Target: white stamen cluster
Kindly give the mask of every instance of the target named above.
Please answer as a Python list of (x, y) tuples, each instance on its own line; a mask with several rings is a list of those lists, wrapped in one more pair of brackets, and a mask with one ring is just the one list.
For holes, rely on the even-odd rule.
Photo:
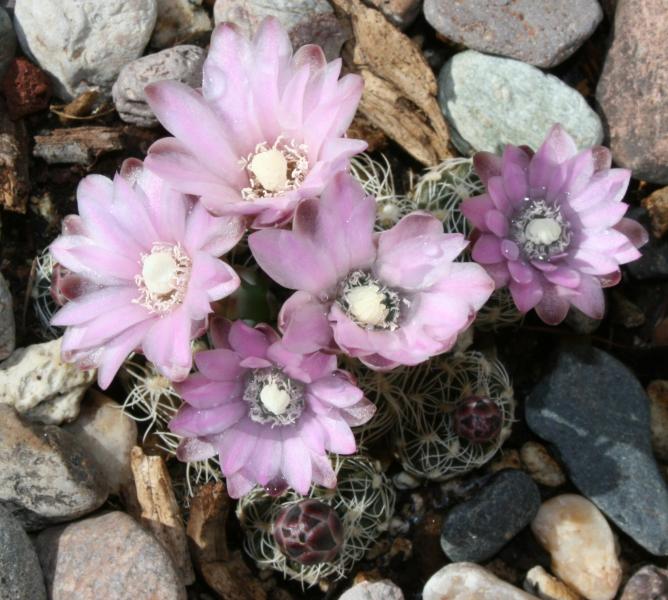
[(186, 294), (192, 263), (190, 259), (179, 244), (174, 245), (158, 242), (153, 245), (150, 253), (141, 255), (140, 263), (142, 268), (141, 273), (135, 276), (135, 282), (139, 291), (139, 297), (132, 301), (143, 306), (153, 313), (164, 314), (181, 304)]
[(252, 421), (262, 424), (268, 424), (272, 427), (290, 425), (296, 422), (303, 412), (304, 406), (304, 386), (299, 382), (292, 379), (276, 368), (268, 367), (252, 371), (245, 387), (243, 398), (249, 405), (249, 417)]
[(243, 199), (249, 201), (259, 200), (299, 188), (307, 175), (309, 167), (306, 144), (298, 144), (293, 140), (287, 143), (281, 134), (270, 148), (267, 142), (259, 143), (250, 155), (240, 161), (241, 166), (246, 169), (249, 179), (249, 186), (241, 190)]
[(532, 200), (526, 197), (525, 205), (512, 220), (511, 229), (512, 237), (518, 244), (524, 256), (529, 259), (538, 260), (548, 260), (564, 252), (571, 241), (570, 225), (562, 215), (559, 207), (553, 204), (549, 204), (544, 200)]
[(392, 331), (399, 327), (399, 322), (402, 312), (402, 304), (406, 309), (409, 304), (408, 299), (402, 297), (397, 291), (387, 287), (370, 274), (364, 271), (359, 270), (351, 272), (341, 285), (341, 289), (336, 302), (346, 314), (358, 325), (368, 330), (388, 330)]

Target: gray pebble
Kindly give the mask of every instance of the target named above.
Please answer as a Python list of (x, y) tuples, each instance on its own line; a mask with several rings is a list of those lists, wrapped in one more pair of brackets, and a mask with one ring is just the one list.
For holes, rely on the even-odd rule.
[(201, 87), (202, 79), (202, 67), (206, 54), (204, 50), (196, 46), (187, 45), (170, 48), (154, 54), (149, 54), (130, 63), (122, 69), (117, 80), (112, 89), (112, 94), (115, 106), (122, 120), (134, 124), (145, 127), (157, 126), (158, 121), (146, 101), (144, 89), (148, 84), (163, 80), (176, 80), (193, 87)]
[(579, 92), (552, 75), (546, 74), (534, 67), (512, 59), (490, 56), (471, 50), (456, 54), (442, 68), (439, 77), (439, 105), (450, 126), (453, 142), (460, 152), (470, 155), (477, 151), (502, 152), (506, 144), (527, 145), (535, 149), (539, 147), (553, 125), (559, 122), (573, 137), (578, 147), (583, 148), (601, 143), (604, 134), (601, 121)]
[(668, 555), (668, 489), (653, 456), (650, 440), (650, 419), (648, 398), (641, 384), (624, 365), (607, 353), (587, 346), (575, 345), (561, 348), (551, 369), (531, 394), (526, 405), (526, 417), (531, 430), (555, 445), (574, 485), (621, 529), (652, 554)]

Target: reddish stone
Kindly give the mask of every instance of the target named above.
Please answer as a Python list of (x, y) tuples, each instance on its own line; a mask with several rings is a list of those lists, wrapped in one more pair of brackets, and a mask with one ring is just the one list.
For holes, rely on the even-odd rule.
[(668, 3), (664, 0), (617, 0), (612, 42), (596, 92), (597, 101), (609, 131), (611, 148), (614, 160), (619, 166), (632, 169), (635, 178), (661, 184), (668, 184), (668, 68), (668, 45), (666, 41), (668, 34)]
[(38, 112), (48, 107), (51, 96), (51, 85), (48, 77), (44, 71), (23, 57), (18, 57), (11, 62), (2, 80), (0, 88), (6, 99), (9, 115), (14, 120), (33, 113)]

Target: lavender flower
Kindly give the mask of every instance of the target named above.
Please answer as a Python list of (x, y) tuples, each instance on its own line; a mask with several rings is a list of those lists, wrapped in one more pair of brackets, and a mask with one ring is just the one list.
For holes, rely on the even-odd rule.
[(595, 147), (578, 152), (573, 140), (559, 125), (555, 125), (535, 155), (530, 149), (507, 146), (502, 157), (480, 152), (474, 159), (476, 171), (486, 185), (486, 193), (466, 200), (460, 209), (479, 231), (472, 253), (473, 259), (482, 264), (495, 281), (497, 288), (508, 285), (519, 311), (526, 312), (534, 308), (541, 319), (548, 324), (557, 324), (564, 320), (571, 304), (595, 320), (603, 317), (605, 304), (602, 288), (615, 285), (621, 278), (619, 266), (641, 256), (637, 248), (647, 242), (647, 234), (639, 224), (623, 216), (628, 207), (622, 200), (627, 189), (631, 174), (627, 169), (611, 169), (611, 153), (604, 147)]
[(292, 230), (262, 230), (249, 236), (249, 245), (259, 266), (282, 286), (298, 291), (284, 304), (278, 319), (287, 345), (305, 352), (331, 345), (332, 335), (339, 348), (373, 368), (388, 369), (401, 364), (414, 365), (451, 348), (460, 332), (467, 328), (493, 290), (493, 282), (478, 264), (453, 261), (468, 244), (461, 234), (444, 234), (441, 222), (430, 214), (417, 212), (407, 215), (393, 228), (374, 236), (375, 203), (349, 175), (340, 173), (324, 191), (320, 201), (306, 200), (296, 209)]
[(139, 161), (131, 160), (125, 163), (121, 174), (111, 180), (97, 174), (82, 179), (77, 191), (79, 215), (69, 215), (64, 221), (62, 234), (49, 247), (54, 259), (78, 277), (78, 296), (70, 301), (53, 316), (52, 324), (67, 327), (62, 344), (63, 360), (77, 362), (87, 367), (99, 367), (98, 380), (100, 387), (106, 388), (129, 353), (140, 348), (162, 374), (174, 380), (184, 379), (190, 371), (192, 362), (190, 341), (205, 331), (211, 302), (225, 297), (237, 289), (240, 281), (233, 269), (217, 258), (235, 245), (243, 234), (243, 225), (238, 218), (212, 217), (203, 206), (170, 189), (158, 178), (144, 169)]
[(238, 498), (249, 492), (256, 483), (276, 489), (289, 485), (302, 494), (307, 493), (312, 482), (330, 488), (336, 486), (336, 477), (326, 453), (353, 454), (357, 448), (350, 426), (366, 423), (376, 411), (374, 405), (364, 398), (362, 390), (356, 387), (348, 373), (337, 369), (336, 356), (322, 352), (299, 354), (287, 350), (277, 333), (267, 325), (249, 326), (240, 321), (217, 319), (210, 326), (215, 349), (197, 353), (194, 358), (199, 371), (175, 387), (186, 402), (169, 426), (172, 431), (189, 439), (181, 447), (179, 455), (183, 460), (197, 460), (218, 454), (230, 495)]
[(209, 54), (204, 64), (202, 93), (176, 81), (164, 81), (147, 86), (146, 93), (148, 102), (160, 121), (175, 137), (160, 140), (151, 147), (145, 164), (182, 192), (197, 195), (212, 213), (222, 215), (248, 215), (253, 218), (252, 227), (264, 227), (289, 221), (299, 199), (317, 196), (335, 173), (347, 169), (350, 157), (366, 149), (366, 142), (343, 138), (356, 110), (362, 91), (362, 79), (356, 75), (347, 75), (340, 79), (341, 59), (327, 64), (321, 47), (306, 44), (293, 55), (288, 35), (276, 19), (268, 18), (260, 26), (254, 40), (248, 40), (229, 24), (221, 24), (213, 33)]

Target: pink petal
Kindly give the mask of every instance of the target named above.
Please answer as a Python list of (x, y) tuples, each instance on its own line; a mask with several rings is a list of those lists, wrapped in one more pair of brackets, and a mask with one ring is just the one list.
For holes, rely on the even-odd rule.
[(229, 331), (228, 342), (233, 349), (241, 358), (252, 357), (265, 358), (267, 354), (267, 350), (270, 344), (263, 332), (248, 325), (240, 320), (233, 322)]
[(586, 315), (594, 319), (600, 320), (603, 319), (605, 312), (605, 298), (604, 293), (598, 280), (594, 277), (583, 276), (576, 294), (572, 296), (570, 300), (572, 304)]
[(488, 193), (483, 195), (472, 197), (465, 200), (460, 204), (460, 211), (472, 224), (476, 228), (484, 232), (488, 231), (485, 219), (488, 212), (495, 207)]
[(80, 341), (81, 347), (85, 348), (96, 345), (100, 345), (123, 332), (127, 329), (139, 323), (146, 321), (153, 321), (155, 317), (148, 312), (146, 308), (133, 303), (123, 305), (117, 308), (104, 313), (82, 326), (83, 332)]
[(488, 193), (493, 203), (499, 211), (505, 214), (509, 214), (515, 204), (516, 199), (509, 198), (505, 190), (503, 179), (501, 176), (496, 176), (489, 179), (487, 186)]
[[(271, 230), (265, 229), (251, 234), (248, 239), (249, 246), (256, 261), (262, 269), (275, 281), (280, 285), (289, 289), (302, 290), (317, 294), (336, 285), (339, 275), (332, 261), (327, 254), (328, 248), (316, 246), (311, 240), (295, 232), (280, 230)], [(301, 205), (297, 210), (299, 212), (308, 201)], [(310, 212), (312, 206), (306, 206)], [(299, 268), (294, 267), (299, 264)]]
[(244, 370), (239, 365), (239, 357), (235, 352), (225, 349), (219, 348), (214, 350), (202, 351), (195, 354), (194, 361), (199, 371), (207, 377), (215, 381), (232, 381), (236, 380), (243, 374)]
[(128, 328), (121, 334), (112, 340), (105, 343), (99, 360), (98, 377), (98, 384), (101, 389), (105, 390), (111, 383), (121, 365), (132, 351), (138, 347), (143, 337), (151, 324), (149, 320), (139, 323), (133, 327)]
[(488, 234), (482, 234), (474, 244), (472, 252), (472, 258), (477, 262), (484, 264), (489, 264), (501, 262), (503, 258), (500, 247), (500, 240), (495, 236)]
[(568, 312), (570, 304), (567, 298), (563, 297), (560, 293), (559, 288), (550, 284), (546, 284), (543, 288), (543, 296), (539, 303), (535, 307), (536, 312), (541, 319), (548, 325), (557, 325), (564, 320)]
[(508, 145), (504, 151), (502, 161), (502, 175), (503, 185), (506, 195), (514, 206), (518, 205), (522, 200), (528, 196), (529, 187), (528, 184), (527, 172), (529, 164), (529, 158), (524, 151), (514, 146)]
[(508, 261), (508, 267), (509, 273), (513, 280), (520, 284), (527, 284), (532, 281), (534, 274), (533, 269), (528, 265), (522, 261)]
[(201, 373), (193, 373), (185, 380), (175, 385), (176, 392), (185, 399), (192, 407), (206, 409), (238, 399), (240, 399), (243, 389), (241, 381), (213, 381)]
[(339, 408), (349, 407), (360, 402), (363, 397), (363, 392), (340, 375), (334, 374), (319, 379), (310, 384), (308, 388), (308, 392), (316, 396), (319, 400), (323, 402)]
[(153, 325), (146, 335), (142, 343), (142, 348), (145, 355), (156, 367), (158, 371), (173, 381), (181, 381), (187, 377), (192, 367), (192, 353), (190, 344), (191, 336), (191, 321), (189, 315), (183, 307), (179, 307), (169, 314), (155, 320)]
[(233, 401), (208, 409), (196, 409), (187, 405), (182, 406), (178, 413), (169, 423), (170, 430), (185, 437), (193, 437), (220, 433), (237, 423), (248, 412), (248, 405), (243, 401)]
[(78, 297), (65, 305), (52, 317), (51, 324), (58, 326), (80, 325), (98, 317), (102, 314), (129, 304), (139, 295), (135, 286), (130, 287), (106, 287)]
[(356, 442), (351, 430), (347, 423), (342, 418), (329, 418), (323, 415), (319, 415), (318, 420), (325, 430), (327, 437), (326, 446), (330, 452), (341, 454), (353, 454), (356, 450)]
[(282, 306), (278, 319), (279, 327), (283, 333), (283, 344), (294, 352), (307, 353), (330, 347), (332, 342), (332, 334), (327, 315), (329, 310), (326, 304), (320, 303), (307, 293), (297, 291)]
[(528, 284), (521, 284), (511, 280), (508, 286), (516, 306), (522, 313), (526, 313), (539, 303), (543, 296), (543, 287), (540, 285), (538, 277), (534, 277)]
[(257, 481), (261, 485), (265, 485), (279, 474), (282, 461), (283, 447), (279, 428), (264, 428), (262, 432), (262, 437), (258, 439), (254, 453), (253, 461), (248, 465), (255, 476)]
[(473, 162), (474, 170), (485, 186), (487, 186), (488, 182), (491, 177), (501, 175), (502, 169), (502, 158), (490, 152), (477, 152), (473, 157)]
[(627, 218), (622, 218), (613, 228), (625, 235), (635, 247), (639, 248), (645, 245), (649, 240), (648, 234), (645, 228), (633, 219)]
[(504, 237), (508, 234), (509, 228), (508, 220), (504, 214), (497, 210), (492, 210), (487, 213), (485, 220), (488, 230), (490, 231), (499, 237)]
[(223, 172), (230, 183), (244, 185), (244, 180), (239, 162), (240, 157), (237, 150), (228, 138), (228, 132), (200, 94), (185, 84), (175, 81), (161, 81), (146, 86), (145, 93), (149, 105), (163, 126), (172, 134), (213, 173)]
[(247, 464), (252, 457), (253, 452), (262, 433), (262, 427), (254, 423), (247, 418), (240, 421), (235, 427), (229, 429), (223, 433), (217, 445), (220, 456), (220, 461), (221, 469), (226, 477), (238, 471)]
[(518, 245), (514, 242), (508, 239), (504, 239), (501, 241), (500, 248), (501, 254), (507, 259), (511, 261), (516, 261), (519, 257), (520, 252)]
[(294, 426), (283, 430), (283, 450), (281, 470), (290, 486), (296, 490), (299, 494), (307, 494), (311, 484), (312, 468), (308, 449), (304, 443), (300, 438)]
[(581, 281), (581, 277), (579, 272), (573, 269), (565, 267), (559, 267), (552, 271), (544, 272), (544, 277), (550, 282), (556, 285), (568, 288), (575, 288), (579, 286)]

